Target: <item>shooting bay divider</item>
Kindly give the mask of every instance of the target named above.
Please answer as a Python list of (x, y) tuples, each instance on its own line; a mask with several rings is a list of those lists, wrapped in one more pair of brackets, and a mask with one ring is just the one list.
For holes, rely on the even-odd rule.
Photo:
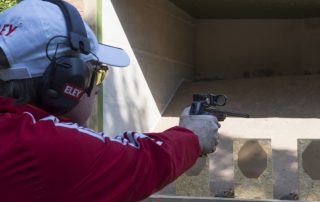
[(210, 196), (210, 192), (209, 181), (210, 177), (209, 176), (209, 158), (206, 158), (206, 162), (205, 166), (197, 176), (189, 176), (186, 174), (182, 175), (176, 182), (176, 195), (185, 196)]
[(299, 181), (300, 199), (311, 201), (320, 201), (320, 140), (316, 139), (298, 139), (298, 157), (299, 177)]
[(271, 141), (272, 140), (268, 139), (258, 140), (234, 140), (233, 145), (234, 166), (235, 176), (235, 198), (261, 199), (268, 199), (273, 198), (272, 179), (272, 156)]
[[(234, 172), (234, 192), (226, 193), (226, 195), (221, 197), (254, 200), (260, 199), (267, 200), (273, 199), (272, 161), (272, 156), (271, 139), (234, 139), (233, 144)], [(320, 140), (300, 139), (298, 142), (299, 186), (299, 199), (309, 201), (320, 201)], [(185, 174), (176, 180), (176, 195), (181, 197), (190, 196), (212, 197), (214, 194), (210, 193), (209, 180), (210, 173), (209, 170), (209, 158), (208, 158), (205, 166), (198, 176), (188, 176)]]
[[(229, 151), (233, 154), (234, 176), (234, 187), (221, 194), (212, 193), (210, 189), (210, 180), (209, 158), (207, 159), (204, 167), (198, 176), (189, 176), (185, 174), (176, 180), (176, 196), (184, 196), (216, 197), (244, 199), (252, 200), (261, 199), (273, 199), (274, 190), (273, 189), (273, 171), (271, 139), (233, 139), (233, 151)], [(299, 193), (286, 193), (282, 199), (299, 200), (316, 201), (320, 201), (320, 140), (298, 139), (298, 158), (299, 188)], [(249, 118), (249, 114), (233, 112), (220, 109), (227, 104), (227, 97), (222, 94), (199, 93), (193, 95), (193, 101), (190, 110), (190, 115), (199, 115), (203, 114), (210, 115), (215, 115), (219, 121), (224, 121), (227, 116), (231, 116)]]

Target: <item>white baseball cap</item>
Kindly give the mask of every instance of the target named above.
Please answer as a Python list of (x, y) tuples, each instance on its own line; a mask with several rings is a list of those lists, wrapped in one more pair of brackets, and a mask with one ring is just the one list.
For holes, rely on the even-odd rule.
[[(67, 46), (55, 49), (53, 48), (46, 50), (47, 45), (51, 39), (57, 36), (68, 36), (68, 32), (64, 15), (58, 6), (50, 2), (39, 0), (25, 0), (0, 13), (0, 47), (5, 53), (11, 68), (0, 68), (0, 79), (6, 81), (16, 79), (24, 79), (42, 76), (51, 61), (46, 55), (62, 55), (71, 51), (71, 47)], [(79, 57), (86, 61), (97, 60), (101, 63), (111, 66), (124, 67), (130, 65), (130, 59), (123, 49), (102, 44), (99, 44), (95, 35), (88, 25), (84, 22), (90, 44), (92, 54), (87, 55), (79, 53)], [(64, 43), (68, 43), (68, 38), (62, 38)]]

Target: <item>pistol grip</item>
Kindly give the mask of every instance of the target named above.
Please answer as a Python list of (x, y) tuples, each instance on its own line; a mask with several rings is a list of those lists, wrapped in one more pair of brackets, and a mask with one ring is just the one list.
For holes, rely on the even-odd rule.
[(191, 115), (199, 115), (201, 110), (201, 103), (199, 102), (192, 102), (190, 109), (189, 115), (190, 114)]

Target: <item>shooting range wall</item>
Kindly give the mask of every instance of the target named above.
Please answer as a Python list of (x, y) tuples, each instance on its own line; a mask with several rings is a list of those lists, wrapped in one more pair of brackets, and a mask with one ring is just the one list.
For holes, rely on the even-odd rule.
[[(269, 5), (270, 10), (276, 9), (278, 16), (283, 18), (274, 19), (269, 16), (265, 16), (257, 11), (245, 19), (241, 18), (244, 12), (236, 13), (240, 19), (197, 19), (167, 0), (154, 1), (148, 0), (133, 1), (125, 0), (104, 0), (113, 7), (114, 11), (128, 40), (127, 44), (118, 43), (130, 51), (133, 62), (127, 70), (113, 70), (117, 75), (121, 75), (124, 81), (131, 81), (134, 76), (139, 83), (143, 80), (143, 84), (136, 85), (128, 83), (129, 86), (134, 85), (134, 89), (126, 92), (135, 92), (130, 96), (111, 100), (108, 95), (121, 92), (120, 84), (114, 82), (108, 83), (105, 93), (105, 129), (118, 132), (122, 129), (148, 130), (153, 129), (158, 119), (165, 109), (183, 80), (188, 80), (192, 79), (203, 80), (266, 77), (270, 76), (318, 74), (320, 70), (320, 59), (318, 55), (320, 48), (320, 18), (302, 18), (295, 14), (302, 5), (297, 2), (296, 7), (290, 10), (290, 5), (286, 8), (290, 12), (282, 14), (282, 8), (275, 5)], [(120, 36), (110, 37), (115, 31), (111, 24), (112, 18), (106, 17), (102, 26), (107, 30), (103, 36), (107, 43), (117, 41)], [(110, 91), (109, 84), (116, 84), (116, 89)], [(109, 15), (109, 11), (103, 6), (103, 15)], [(250, 4), (246, 9), (242, 7), (246, 13), (250, 12)], [(136, 109), (130, 117), (126, 112)], [(308, 1), (310, 10), (315, 2)], [(260, 15), (260, 19), (255, 19), (254, 15)], [(137, 89), (143, 93), (135, 95)], [(309, 10), (304, 10), (308, 13), (315, 14)], [(134, 69), (130, 74), (128, 69)], [(115, 128), (114, 123), (120, 123)], [(152, 107), (146, 108), (150, 103)], [(205, 3), (200, 10), (205, 8)], [(121, 111), (115, 110), (120, 107)], [(128, 89), (124, 85), (123, 89)]]
[(112, 0), (113, 7), (114, 6), (124, 30), (129, 39), (130, 43), (147, 82), (150, 88), (160, 111), (163, 112), (169, 100), (183, 79), (189, 78), (193, 78), (195, 58), (195, 20), (187, 14), (168, 1), (158, 1), (142, 0), (138, 1), (118, 0)]
[(242, 78), (258, 77), (265, 76), (314, 74), (320, 72), (320, 59), (319, 55), (320, 49), (320, 19), (218, 19), (210, 19), (206, 20), (197, 20), (196, 77), (199, 79), (219, 79)]
[(126, 69), (113, 68), (110, 72), (105, 84), (104, 95), (104, 129), (111, 133), (117, 133), (125, 130), (148, 131), (153, 129), (177, 89), (185, 78), (192, 78), (194, 69), (195, 57), (195, 23), (193, 18), (183, 12), (171, 3), (167, 1), (154, 1), (142, 0), (138, 1), (116, 0), (117, 1), (104, 0), (102, 3), (102, 17), (103, 41), (109, 44), (122, 47), (129, 53), (131, 60), (131, 65)]

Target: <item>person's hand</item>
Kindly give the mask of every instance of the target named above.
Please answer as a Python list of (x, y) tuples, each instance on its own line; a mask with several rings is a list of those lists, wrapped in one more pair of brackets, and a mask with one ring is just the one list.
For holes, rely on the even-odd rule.
[(186, 128), (192, 131), (198, 136), (201, 150), (201, 155), (205, 155), (211, 153), (215, 151), (219, 141), (218, 128), (219, 130), (220, 126), (216, 117), (212, 115), (189, 115), (190, 107), (187, 107), (182, 113), (180, 117), (179, 127), (180, 126)]

